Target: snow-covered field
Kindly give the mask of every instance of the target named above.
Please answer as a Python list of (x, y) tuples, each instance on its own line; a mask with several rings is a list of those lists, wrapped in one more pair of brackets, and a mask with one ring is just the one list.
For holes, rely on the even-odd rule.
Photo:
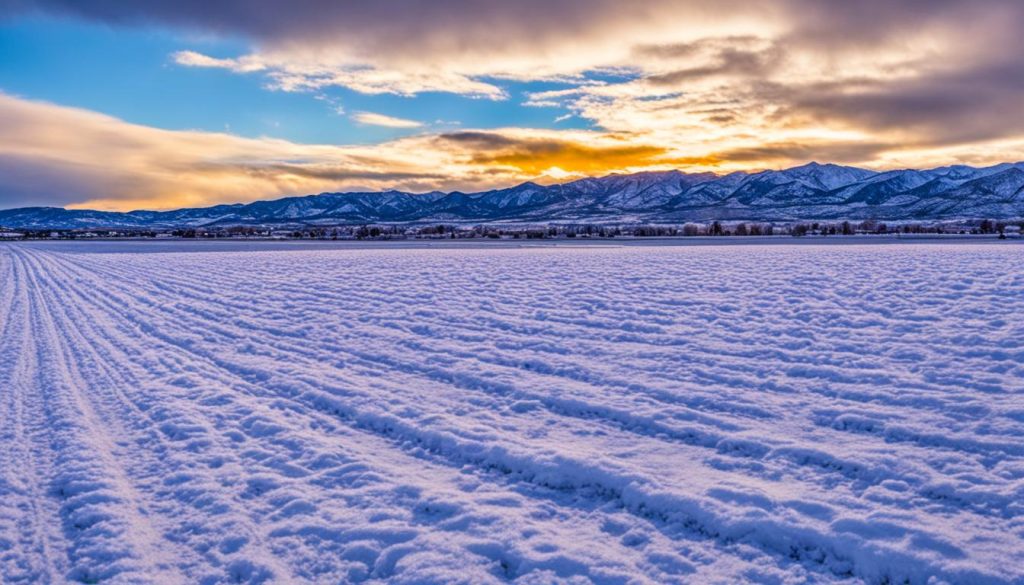
[(3, 583), (93, 582), (152, 583), (277, 582), (518, 583), (1024, 583), (1024, 246), (960, 244), (428, 248), (166, 244), (0, 244), (0, 572)]

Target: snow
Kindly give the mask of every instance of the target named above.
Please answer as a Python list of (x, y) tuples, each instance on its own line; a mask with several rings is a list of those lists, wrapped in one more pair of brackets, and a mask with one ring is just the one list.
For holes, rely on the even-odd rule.
[(964, 242), (878, 245), (582, 246), (371, 247), (164, 243), (0, 244), (0, 574), (4, 583), (64, 582), (157, 583), (492, 583), (1024, 583), (1024, 258), (1020, 245)]

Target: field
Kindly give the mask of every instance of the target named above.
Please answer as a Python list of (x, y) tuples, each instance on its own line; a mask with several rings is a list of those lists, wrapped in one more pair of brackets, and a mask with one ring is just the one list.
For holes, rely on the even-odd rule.
[(513, 580), (519, 583), (1024, 583), (1024, 245), (963, 242), (859, 245), (607, 246), (398, 246), (164, 243), (0, 244), (0, 573), (3, 583), (91, 582), (132, 583), (487, 583)]

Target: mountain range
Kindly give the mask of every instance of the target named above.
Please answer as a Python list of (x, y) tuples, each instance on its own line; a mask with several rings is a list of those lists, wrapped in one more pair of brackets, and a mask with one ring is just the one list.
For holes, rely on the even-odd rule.
[(282, 226), (444, 222), (449, 223), (674, 223), (715, 221), (878, 220), (893, 221), (1024, 218), (1024, 161), (981, 168), (959, 165), (923, 170), (898, 170), (882, 172), (831, 164), (812, 163), (790, 169), (720, 175), (713, 173), (691, 174), (675, 171), (617, 174), (545, 186), (529, 182), (514, 187), (477, 193), (439, 192), (416, 194), (396, 191), (331, 193), (248, 203), (165, 211), (110, 212), (43, 207), (0, 210), (0, 226), (19, 229), (175, 228), (244, 225)]

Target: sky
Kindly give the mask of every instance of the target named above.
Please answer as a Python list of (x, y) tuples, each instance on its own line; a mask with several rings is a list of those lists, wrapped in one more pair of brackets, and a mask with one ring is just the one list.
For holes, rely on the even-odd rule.
[(816, 160), (878, 169), (990, 164), (1024, 159), (1024, 7), (1018, 0), (518, 0), (377, 0), (247, 0), (0, 0), (0, 208), (45, 205), (114, 210), (179, 208), (334, 191), (478, 191), (532, 180), (547, 183), (619, 172), (674, 169), (691, 172), (784, 168)]

